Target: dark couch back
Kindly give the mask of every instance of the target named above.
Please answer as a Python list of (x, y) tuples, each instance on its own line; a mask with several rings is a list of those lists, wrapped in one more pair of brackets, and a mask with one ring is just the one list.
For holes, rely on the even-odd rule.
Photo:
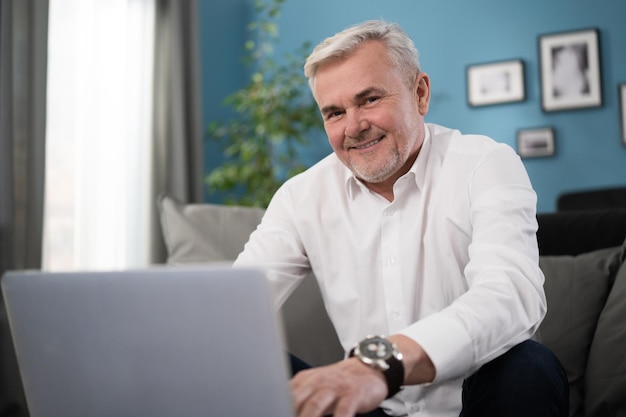
[(607, 209), (622, 209), (626, 208), (626, 187), (614, 187), (612, 188), (585, 190), (581, 190), (566, 192), (559, 196), (557, 200), (557, 211), (575, 211), (584, 210)]
[(598, 249), (620, 246), (626, 237), (626, 209), (609, 209), (605, 210), (570, 211), (553, 213), (537, 214), (539, 228), (537, 234), (540, 255), (576, 255)]

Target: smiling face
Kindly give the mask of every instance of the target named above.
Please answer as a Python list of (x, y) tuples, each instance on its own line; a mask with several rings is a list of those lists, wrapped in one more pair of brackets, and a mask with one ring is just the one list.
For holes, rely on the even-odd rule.
[(430, 86), (428, 76), (424, 73), (415, 74), (415, 80), (410, 86), (404, 74), (387, 60), (386, 46), (380, 41), (366, 41), (352, 54), (345, 58), (339, 58), (318, 66), (313, 85), (313, 93), (323, 117), (325, 129), (332, 147), (339, 159), (360, 179), (369, 187), (389, 198), (388, 192), (392, 192), (394, 182), (409, 170), (416, 158), (424, 139), (424, 116), (428, 109)]

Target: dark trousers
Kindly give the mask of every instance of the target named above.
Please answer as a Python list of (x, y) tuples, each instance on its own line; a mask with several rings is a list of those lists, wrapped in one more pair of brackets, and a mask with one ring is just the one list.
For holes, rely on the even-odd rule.
[[(567, 417), (569, 413), (569, 386), (565, 372), (554, 354), (544, 346), (534, 341), (526, 341), (514, 347), (504, 354), (483, 366), (463, 382), (461, 417), (507, 417), (511, 416), (556, 417)], [(293, 374), (310, 366), (290, 354)], [(389, 417), (380, 408), (368, 413), (358, 415), (362, 417)]]

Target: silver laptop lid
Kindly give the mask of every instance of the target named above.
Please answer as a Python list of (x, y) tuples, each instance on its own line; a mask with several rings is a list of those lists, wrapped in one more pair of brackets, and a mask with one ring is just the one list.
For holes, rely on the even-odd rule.
[(206, 268), (161, 268), (139, 271), (74, 273), (10, 272), (3, 277), (2, 288), (29, 409), (31, 417), (216, 416), (264, 416), (279, 417), (292, 415), (284, 344), (264, 274), (257, 269)]

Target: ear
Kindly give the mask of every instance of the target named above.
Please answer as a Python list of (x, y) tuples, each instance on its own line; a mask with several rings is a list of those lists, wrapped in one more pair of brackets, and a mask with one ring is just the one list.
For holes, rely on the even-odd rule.
[(430, 99), (430, 80), (428, 75), (424, 72), (417, 73), (414, 89), (419, 111), (423, 117), (428, 112)]

